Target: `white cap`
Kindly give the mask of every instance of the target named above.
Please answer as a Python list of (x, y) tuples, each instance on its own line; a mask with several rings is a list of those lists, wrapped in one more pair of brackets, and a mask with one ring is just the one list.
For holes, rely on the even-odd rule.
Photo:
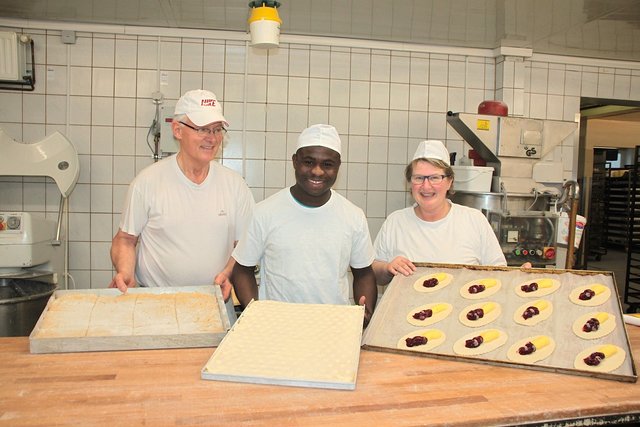
[(302, 131), (298, 138), (296, 149), (297, 150), (304, 147), (315, 146), (320, 146), (328, 148), (341, 154), (341, 141), (336, 129), (333, 126), (324, 124), (315, 124)]
[(428, 140), (420, 142), (418, 146), (412, 160), (421, 159), (435, 159), (443, 161), (445, 164), (450, 165), (450, 158), (449, 153), (442, 141), (436, 140)]
[(176, 103), (174, 114), (177, 115), (185, 114), (196, 126), (204, 126), (216, 122), (223, 122), (225, 126), (229, 126), (223, 115), (221, 106), (217, 99), (215, 94), (206, 90), (199, 89), (186, 92)]

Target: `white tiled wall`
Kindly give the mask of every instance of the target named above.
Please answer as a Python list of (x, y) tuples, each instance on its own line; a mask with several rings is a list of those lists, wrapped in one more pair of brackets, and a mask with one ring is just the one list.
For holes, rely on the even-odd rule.
[[(561, 59), (511, 58), (499, 58), (454, 54), (430, 53), (424, 48), (408, 51), (406, 45), (396, 50), (378, 49), (373, 41), (370, 48), (333, 46), (325, 39), (316, 45), (283, 44), (277, 49), (268, 51), (251, 49), (243, 41), (181, 37), (177, 30), (162, 31), (163, 37), (127, 34), (105, 34), (98, 26), (95, 33), (78, 32), (76, 45), (62, 44), (58, 30), (25, 29), (36, 41), (37, 83), (35, 92), (0, 91), (0, 126), (17, 141), (33, 142), (56, 130), (66, 134), (79, 152), (81, 167), (80, 179), (69, 201), (69, 267), (77, 288), (104, 288), (112, 276), (109, 254), (111, 237), (118, 228), (119, 214), (128, 184), (139, 171), (153, 162), (146, 135), (155, 113), (152, 93), (160, 90), (166, 102), (174, 101), (186, 90), (203, 87), (214, 91), (221, 100), (231, 128), (220, 161), (244, 175), (258, 201), (295, 182), (290, 159), (298, 132), (312, 123), (328, 122), (336, 126), (343, 139), (343, 162), (336, 188), (366, 212), (373, 238), (387, 214), (411, 202), (404, 185), (403, 169), (419, 141), (427, 138), (444, 140), (451, 151), (462, 152), (469, 148), (455, 131), (446, 124), (446, 111), (475, 112), (481, 100), (503, 98), (516, 107), (512, 112), (525, 117), (571, 121), (579, 110), (580, 95), (640, 100), (640, 73), (636, 64), (607, 67), (563, 63)], [(56, 218), (59, 198), (56, 185), (44, 179), (0, 177), (0, 210), (26, 210)], [(565, 165), (565, 176), (572, 177), (576, 154), (572, 143), (554, 150), (551, 156)]]

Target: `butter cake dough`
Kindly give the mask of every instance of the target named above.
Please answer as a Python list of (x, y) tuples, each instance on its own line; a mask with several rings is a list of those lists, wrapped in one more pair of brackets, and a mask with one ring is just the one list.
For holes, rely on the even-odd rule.
[[(397, 347), (399, 349), (421, 352), (428, 352), (438, 347), (446, 340), (446, 336), (443, 331), (436, 329), (426, 329), (422, 330), (416, 331), (407, 334), (398, 340)], [(410, 340), (416, 337), (422, 337), (426, 338), (426, 343), (412, 346), (408, 346), (407, 340)]]
[[(483, 299), (491, 296), (498, 292), (502, 285), (501, 280), (494, 278), (481, 278), (468, 282), (460, 288), (460, 295), (467, 299)], [(475, 287), (472, 290), (476, 292), (469, 291), (471, 287)]]
[[(470, 327), (479, 327), (487, 325), (497, 319), (501, 314), (501, 306), (498, 302), (487, 301), (489, 302), (484, 302), (472, 304), (460, 311), (459, 316), (459, 321), (464, 325)], [(468, 316), (471, 311), (482, 310), (484, 315), (474, 320), (469, 319)]]
[[(414, 282), (414, 289), (420, 292), (435, 292), (447, 286), (452, 282), (453, 276), (450, 274), (442, 272), (438, 272), (434, 273), (428, 274), (422, 276)], [(430, 281), (434, 286), (425, 286), (425, 282)]]
[[(560, 281), (555, 279), (549, 278), (535, 278), (533, 279), (527, 280), (521, 283), (515, 287), (515, 291), (518, 296), (525, 298), (538, 298), (542, 296), (550, 295), (559, 289), (560, 285)], [(537, 290), (531, 291), (527, 291), (523, 290), (523, 286), (526, 289), (534, 284), (537, 286)]]
[[(407, 321), (414, 326), (427, 326), (438, 322), (446, 318), (451, 313), (453, 306), (448, 303), (438, 302), (440, 303), (433, 303), (420, 306), (413, 309), (407, 315)], [(423, 321), (418, 318), (414, 317), (414, 315), (418, 315), (427, 310), (431, 310), (431, 316), (427, 316), (428, 313), (422, 313)]]

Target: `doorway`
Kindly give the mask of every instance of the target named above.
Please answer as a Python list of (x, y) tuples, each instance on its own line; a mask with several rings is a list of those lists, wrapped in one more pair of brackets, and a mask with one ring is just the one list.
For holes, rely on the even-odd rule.
[[(640, 144), (640, 101), (634, 101), (588, 98), (581, 98), (581, 112), (578, 181), (581, 186), (581, 210), (587, 218), (583, 245), (578, 258), (579, 265), (585, 269), (607, 271), (613, 272), (621, 302), (623, 301), (626, 284), (627, 264), (627, 249), (626, 226), (629, 218), (624, 209), (629, 206), (625, 193), (629, 187), (629, 164), (633, 168), (635, 146)], [(629, 306), (623, 306), (623, 310), (627, 310)]]

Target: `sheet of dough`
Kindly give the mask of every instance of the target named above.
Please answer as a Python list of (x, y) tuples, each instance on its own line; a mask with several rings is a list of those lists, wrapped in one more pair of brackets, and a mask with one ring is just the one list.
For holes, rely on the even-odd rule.
[(118, 294), (100, 295), (89, 293), (66, 293), (52, 300), (34, 332), (34, 338), (92, 337), (159, 335), (223, 332), (223, 323), (215, 294), (195, 292), (140, 293), (130, 292), (124, 295)]
[(301, 304), (265, 300), (250, 302), (202, 370), (202, 378), (207, 379), (315, 387), (354, 389), (357, 374), (364, 310), (363, 306), (347, 306), (324, 304)]

